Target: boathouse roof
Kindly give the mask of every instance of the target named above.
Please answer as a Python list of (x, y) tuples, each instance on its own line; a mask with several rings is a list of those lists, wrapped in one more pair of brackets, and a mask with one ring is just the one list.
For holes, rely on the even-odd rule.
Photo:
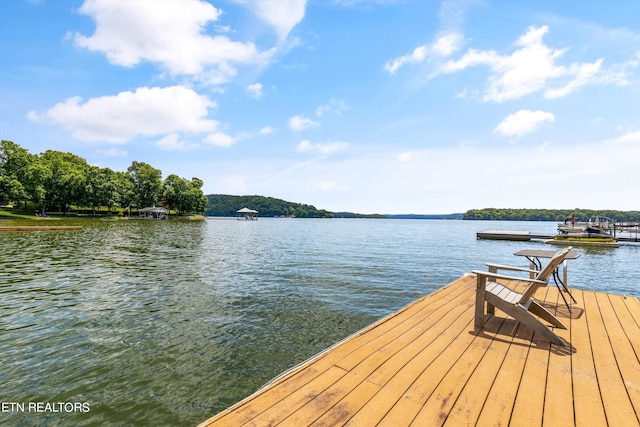
[(237, 211), (237, 213), (253, 213), (257, 214), (258, 212), (258, 211), (250, 209), (246, 207), (243, 208)]
[(169, 213), (169, 210), (166, 209), (162, 207), (157, 207), (153, 206), (155, 207), (150, 207), (139, 209), (138, 212), (145, 213)]

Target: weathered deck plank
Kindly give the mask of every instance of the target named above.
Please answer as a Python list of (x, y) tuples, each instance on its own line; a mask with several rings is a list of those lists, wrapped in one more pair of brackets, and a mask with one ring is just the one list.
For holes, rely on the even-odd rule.
[[(640, 426), (640, 303), (637, 298), (577, 290), (571, 290), (577, 301), (569, 312), (554, 286), (538, 290), (536, 297), (568, 326), (569, 330), (553, 329), (570, 344), (569, 348), (553, 345), (497, 309), (495, 316), (487, 315), (487, 322), (481, 331), (474, 330), (475, 276), (465, 276), (434, 293), (379, 321), (277, 378), (255, 394), (201, 424), (208, 427), (227, 426), (304, 425), (327, 426), (479, 425), (518, 426), (569, 425)], [(519, 287), (522, 283), (511, 282), (510, 286)]]

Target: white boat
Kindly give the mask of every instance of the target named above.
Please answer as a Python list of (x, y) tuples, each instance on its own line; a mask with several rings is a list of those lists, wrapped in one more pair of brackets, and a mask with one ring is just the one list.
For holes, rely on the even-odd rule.
[(569, 242), (577, 244), (583, 243), (587, 244), (610, 243), (616, 243), (614, 236), (612, 234), (614, 227), (614, 221), (607, 217), (599, 216), (591, 218), (586, 222), (576, 222), (573, 215), (563, 223), (558, 224), (558, 233), (553, 239), (555, 243), (560, 243)]

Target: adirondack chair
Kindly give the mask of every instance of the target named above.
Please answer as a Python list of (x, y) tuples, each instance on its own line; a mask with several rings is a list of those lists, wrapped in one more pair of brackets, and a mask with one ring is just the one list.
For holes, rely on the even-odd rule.
[[(541, 270), (534, 270), (488, 263), (489, 271), (473, 271), (477, 277), (475, 316), (474, 326), (478, 329), (482, 329), (485, 322), (485, 301), (487, 307), (486, 312), (494, 315), (496, 307), (523, 324), (531, 328), (536, 333), (548, 339), (553, 343), (563, 346), (567, 346), (566, 342), (535, 316), (537, 316), (553, 325), (562, 329), (568, 329), (564, 324), (534, 299), (534, 295), (538, 288), (547, 286), (549, 278), (562, 262), (570, 251), (572, 247), (568, 247), (560, 251), (556, 252), (547, 265)], [(521, 294), (496, 281), (502, 279), (524, 281), (530, 283)], [(520, 271), (532, 273), (533, 278), (512, 277), (498, 274), (498, 270), (505, 270)]]

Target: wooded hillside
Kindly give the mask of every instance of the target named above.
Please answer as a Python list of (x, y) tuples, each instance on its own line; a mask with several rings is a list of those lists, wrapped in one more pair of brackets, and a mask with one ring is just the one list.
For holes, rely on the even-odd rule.
[(271, 197), (253, 195), (249, 196), (240, 196), (217, 194), (206, 195), (208, 202), (204, 215), (211, 216), (221, 216), (225, 217), (236, 216), (236, 211), (245, 207), (258, 211), (260, 216), (264, 217), (285, 216), (292, 216), (304, 218), (329, 218), (334, 217), (332, 213), (325, 210), (319, 210), (314, 206), (305, 204), (289, 202)]

